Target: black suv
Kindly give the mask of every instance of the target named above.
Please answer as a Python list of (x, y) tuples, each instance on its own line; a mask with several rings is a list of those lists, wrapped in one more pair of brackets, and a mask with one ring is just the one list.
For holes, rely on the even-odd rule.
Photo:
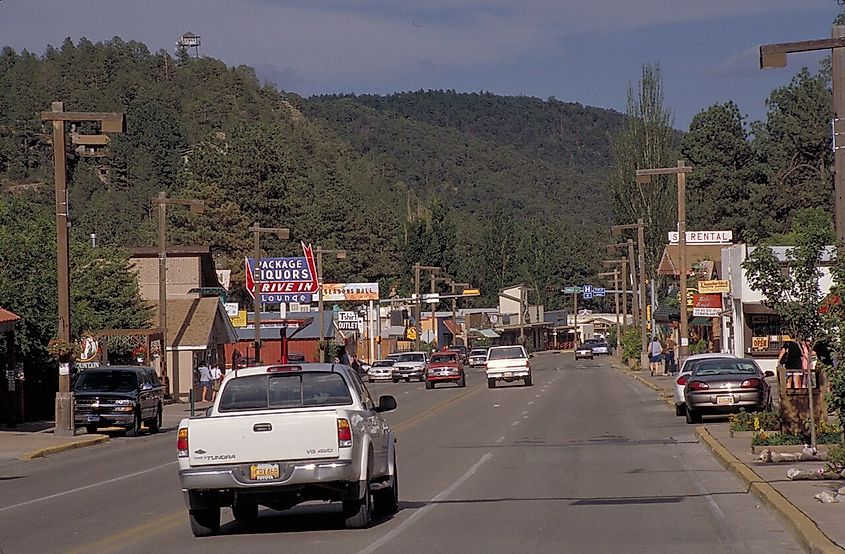
[(153, 368), (137, 366), (106, 366), (82, 370), (75, 378), (73, 389), (75, 402), (74, 415), (76, 424), (85, 426), (88, 433), (95, 433), (99, 427), (123, 427), (133, 436), (140, 436), (142, 423), (146, 424), (151, 433), (157, 433), (161, 427), (164, 394), (161, 381)]

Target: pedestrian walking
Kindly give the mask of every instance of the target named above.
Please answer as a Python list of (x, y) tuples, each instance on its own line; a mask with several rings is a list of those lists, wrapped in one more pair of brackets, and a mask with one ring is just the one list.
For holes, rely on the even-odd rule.
[(211, 370), (205, 361), (201, 361), (197, 368), (199, 375), (199, 383), (201, 388), (200, 397), (200, 401), (212, 400), (206, 397), (212, 397), (213, 390)]
[(663, 347), (655, 334), (649, 346), (649, 359), (650, 371), (652, 376), (656, 375), (660, 369), (661, 356)]
[(677, 372), (677, 367), (675, 359), (675, 354), (676, 344), (670, 334), (666, 341), (664, 363), (665, 373), (671, 373), (673, 374)]
[(223, 376), (223, 371), (219, 365), (218, 365), (211, 369), (212, 385), (212, 401), (214, 401), (219, 390)]

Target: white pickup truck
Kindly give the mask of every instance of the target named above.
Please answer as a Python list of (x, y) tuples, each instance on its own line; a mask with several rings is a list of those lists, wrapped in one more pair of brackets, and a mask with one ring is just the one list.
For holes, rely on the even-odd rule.
[(376, 405), (363, 382), (352, 368), (338, 364), (301, 364), (251, 367), (231, 372), (225, 376), (215, 402), (204, 418), (183, 419), (179, 426), (177, 443), (180, 483), (189, 512), (191, 528), (195, 536), (213, 535), (219, 531), (221, 507), (231, 507), (235, 520), (249, 522), (257, 518), (259, 504), (275, 510), (285, 510), (307, 500), (342, 501), (345, 525), (350, 528), (368, 527), (375, 512), (392, 513), (398, 511), (398, 474), (396, 462), (396, 438), (380, 414), (397, 408), (393, 396), (382, 396)]
[(528, 356), (522, 346), (498, 346), (492, 347), (487, 351), (486, 366), (486, 374), (488, 382), (488, 388), (495, 388), (497, 381), (510, 382), (523, 379), (525, 386), (532, 386), (532, 375)]

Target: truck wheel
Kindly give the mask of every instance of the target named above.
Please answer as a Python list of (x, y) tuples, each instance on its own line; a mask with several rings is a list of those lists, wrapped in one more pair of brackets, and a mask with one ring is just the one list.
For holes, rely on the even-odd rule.
[(218, 533), (220, 525), (220, 507), (210, 508), (193, 510), (189, 510), (190, 522), (191, 529), (195, 537), (204, 537), (214, 535)]
[(370, 487), (370, 472), (368, 471), (363, 498), (345, 501), (342, 503), (345, 527), (351, 529), (359, 529), (368, 527), (371, 522), (374, 508), (373, 503), (373, 496)]
[(151, 434), (159, 433), (162, 425), (162, 408), (160, 404), (157, 408), (156, 416), (152, 419), (147, 422), (147, 426)]
[(248, 523), (252, 523), (257, 520), (258, 512), (258, 504), (250, 502), (240, 502), (234, 504), (232, 507), (232, 512), (235, 519), (239, 522)]
[(465, 375), (461, 375), (461, 378), (458, 380), (457, 385), (460, 388), (462, 388), (466, 386), (466, 382)]
[(88, 434), (93, 434), (97, 433), (98, 429), (97, 425), (86, 425), (85, 427), (87, 435)]
[(496, 387), (496, 380), (493, 378), (488, 378), (488, 388), (490, 388), (491, 389)]
[(532, 377), (530, 376), (524, 378), (524, 382), (525, 386), (532, 386)]
[(393, 462), (394, 472), (392, 477), (393, 483), (391, 487), (374, 492), (374, 502), (376, 512), (385, 515), (391, 515), (396, 513), (399, 509), (398, 466), (396, 462), (395, 453)]
[(393, 380), (392, 378), (392, 382), (395, 384), (397, 384), (399, 381), (399, 379), (394, 378)]
[(425, 389), (430, 390), (434, 388), (434, 383), (430, 381), (426, 381), (425, 385)]
[(134, 414), (133, 423), (131, 427), (127, 429), (127, 436), (137, 437), (141, 435), (141, 431), (142, 421), (140, 411), (136, 410)]

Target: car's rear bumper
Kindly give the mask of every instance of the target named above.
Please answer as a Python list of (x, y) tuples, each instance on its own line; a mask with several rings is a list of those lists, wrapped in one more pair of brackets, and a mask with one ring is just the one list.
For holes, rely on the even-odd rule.
[(751, 392), (723, 392), (721, 391), (717, 393), (711, 392), (688, 395), (685, 402), (688, 408), (696, 412), (718, 414), (725, 414), (737, 412), (743, 409), (748, 410), (759, 410), (765, 408), (765, 400), (764, 393), (755, 391)]
[(246, 490), (259, 488), (278, 487), (334, 482), (355, 482), (359, 479), (357, 470), (351, 460), (339, 460), (321, 459), (319, 460), (305, 460), (287, 463), (279, 462), (280, 475), (278, 479), (256, 481), (249, 479), (250, 464), (200, 467), (180, 470), (179, 477), (182, 490), (220, 490), (239, 489)]
[(430, 382), (455, 382), (460, 381), (461, 377), (460, 375), (430, 375), (426, 376), (426, 380)]

